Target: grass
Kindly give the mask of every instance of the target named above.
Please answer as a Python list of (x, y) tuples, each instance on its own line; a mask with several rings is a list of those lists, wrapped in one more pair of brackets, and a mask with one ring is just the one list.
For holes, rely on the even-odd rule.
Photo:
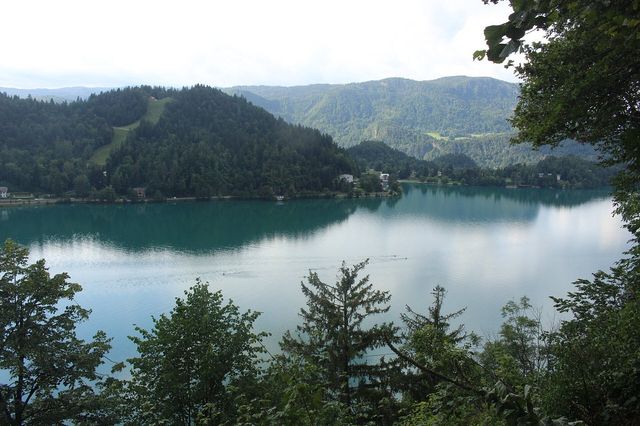
[(437, 140), (447, 139), (447, 138), (443, 136), (438, 132), (426, 132), (427, 135)]
[(165, 108), (166, 104), (170, 102), (173, 98), (165, 98), (160, 100), (151, 100), (148, 102), (147, 111), (140, 120), (125, 126), (113, 128), (113, 137), (111, 143), (100, 147), (95, 151), (89, 161), (98, 165), (103, 166), (105, 165), (108, 158), (112, 151), (124, 143), (130, 131), (135, 130), (139, 125), (141, 120), (145, 120), (155, 124), (158, 122)]

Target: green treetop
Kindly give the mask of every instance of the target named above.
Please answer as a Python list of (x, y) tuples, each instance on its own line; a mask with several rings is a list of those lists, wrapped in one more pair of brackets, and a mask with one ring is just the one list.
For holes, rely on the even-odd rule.
[(81, 290), (80, 285), (68, 282), (68, 275), (64, 273), (50, 276), (43, 259), (28, 265), (28, 250), (8, 240), (0, 250), (0, 369), (4, 383), (0, 383), (0, 424), (20, 425), (25, 424), (61, 424), (66, 421), (83, 422), (107, 422), (93, 414), (97, 400), (92, 385), (101, 380), (96, 368), (102, 364), (104, 355), (110, 349), (109, 340), (103, 332), (98, 332), (92, 341), (86, 342), (76, 336), (76, 325), (88, 318), (89, 311), (72, 302), (75, 294)]

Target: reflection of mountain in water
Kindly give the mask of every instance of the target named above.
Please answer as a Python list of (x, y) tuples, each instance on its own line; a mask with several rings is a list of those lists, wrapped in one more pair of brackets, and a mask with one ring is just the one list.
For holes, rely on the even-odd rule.
[(610, 194), (605, 190), (581, 190), (517, 189), (473, 187), (445, 187), (420, 184), (403, 184), (404, 196), (394, 209), (383, 209), (380, 213), (384, 215), (424, 217), (445, 222), (469, 223), (482, 222), (488, 223), (503, 222), (529, 222), (535, 219), (541, 207), (545, 206), (558, 207), (573, 207), (594, 200), (607, 198)]
[(62, 205), (47, 207), (24, 207), (1, 209), (0, 214), (0, 240), (11, 238), (22, 244), (41, 243), (50, 240), (66, 241), (77, 238), (90, 237), (130, 250), (140, 250), (158, 247), (163, 247), (190, 252), (197, 252), (236, 249), (244, 245), (267, 238), (282, 236), (298, 238), (307, 236), (317, 230), (345, 220), (360, 207), (376, 211), (382, 203), (381, 199), (361, 200), (303, 200), (281, 203), (254, 201), (188, 202), (168, 204), (104, 205)]
[(542, 206), (572, 207), (593, 200), (607, 197), (607, 191), (568, 191), (455, 187), (440, 187), (406, 184), (403, 188), (405, 193), (402, 198), (386, 199), (334, 200), (299, 200), (282, 203), (255, 201), (186, 202), (174, 203), (119, 205), (60, 205), (48, 207), (16, 207), (0, 209), (0, 241), (11, 238), (23, 244), (43, 243), (51, 240), (64, 242), (80, 238), (95, 238), (124, 249), (136, 251), (162, 247), (187, 252), (207, 252), (219, 250), (233, 250), (265, 238), (280, 237), (304, 238), (321, 229), (345, 220), (357, 210), (371, 212), (386, 218), (409, 216), (451, 223), (464, 223), (529, 222), (534, 220)]

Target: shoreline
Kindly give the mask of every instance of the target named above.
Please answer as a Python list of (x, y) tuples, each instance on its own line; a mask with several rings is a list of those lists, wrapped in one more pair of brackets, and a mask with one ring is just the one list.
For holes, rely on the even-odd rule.
[(384, 192), (380, 193), (367, 193), (356, 196), (350, 195), (347, 193), (330, 193), (306, 194), (289, 197), (279, 200), (275, 198), (268, 198), (256, 196), (234, 196), (230, 195), (222, 196), (213, 196), (205, 198), (199, 197), (169, 197), (162, 199), (156, 199), (148, 198), (133, 200), (121, 198), (113, 201), (89, 199), (83, 198), (67, 198), (63, 197), (51, 198), (42, 198), (36, 197), (32, 198), (0, 199), (0, 208), (6, 207), (37, 206), (67, 204), (102, 204), (106, 205), (121, 204), (123, 205), (134, 204), (168, 203), (173, 202), (188, 202), (229, 201), (233, 200), (240, 201), (255, 201), (278, 202), (306, 199), (355, 199), (378, 198), (391, 198), (403, 195)]
[[(401, 197), (403, 193), (377, 192), (375, 193), (363, 193), (358, 195), (346, 193), (307, 193), (285, 198), (281, 200), (271, 197), (226, 195), (206, 197), (169, 197), (162, 199), (145, 198), (136, 200), (120, 198), (113, 201), (82, 198), (65, 197), (45, 198), (38, 197), (28, 198), (12, 198), (0, 199), (0, 208), (28, 206), (39, 206), (63, 204), (102, 204), (117, 205), (163, 203), (178, 202), (236, 201), (251, 201), (280, 202), (308, 199), (357, 199), (390, 198)], [(477, 186), (483, 188), (508, 189), (563, 190), (570, 190), (574, 191), (587, 190), (609, 189), (611, 187), (585, 188), (556, 188), (522, 185), (513, 185), (499, 186), (491, 185), (489, 186)], [(411, 179), (398, 180), (399, 183), (416, 184), (438, 187), (473, 187), (475, 186), (452, 182), (446, 184), (420, 181)]]

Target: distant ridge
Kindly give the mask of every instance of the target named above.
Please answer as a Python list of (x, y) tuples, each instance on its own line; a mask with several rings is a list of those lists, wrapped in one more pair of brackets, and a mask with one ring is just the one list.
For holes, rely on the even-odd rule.
[[(418, 81), (402, 78), (389, 78), (381, 80), (346, 84), (317, 84), (305, 86), (238, 86), (224, 89), (229, 93), (238, 95), (291, 123), (317, 128), (331, 135), (338, 144), (344, 147), (353, 146), (365, 140), (380, 140), (392, 147), (417, 158), (430, 160), (446, 154), (466, 154), (483, 167), (498, 167), (521, 162), (531, 163), (539, 161), (551, 153), (549, 149), (536, 151), (525, 145), (513, 146), (508, 143), (513, 131), (508, 120), (516, 104), (519, 91), (517, 84), (486, 77), (449, 76), (427, 81)], [(575, 154), (585, 158), (596, 159), (595, 151), (590, 147), (567, 141), (560, 149), (553, 151), (555, 155)]]
[(35, 99), (40, 100), (52, 100), (55, 102), (75, 101), (79, 98), (85, 100), (92, 94), (97, 94), (111, 90), (114, 88), (102, 87), (86, 87), (78, 86), (76, 87), (68, 87), (52, 89), (43, 88), (29, 89), (23, 89), (0, 87), (0, 93), (5, 93), (10, 96), (17, 96), (21, 98), (26, 98), (30, 96)]
[[(547, 148), (537, 151), (525, 145), (511, 146), (509, 142), (513, 130), (507, 120), (516, 104), (519, 91), (517, 84), (486, 77), (449, 76), (427, 81), (418, 81), (402, 78), (392, 78), (358, 83), (336, 84), (316, 84), (297, 86), (237, 86), (222, 90), (241, 97), (290, 123), (316, 128), (332, 136), (339, 145), (345, 147), (353, 146), (365, 140), (379, 140), (415, 158), (430, 160), (446, 154), (466, 154), (482, 167), (501, 167), (519, 162), (534, 163), (551, 154), (560, 155), (571, 154), (593, 160), (598, 156), (592, 147), (569, 141), (553, 151)], [(110, 90), (109, 88), (69, 87), (56, 89), (26, 89), (0, 88), (0, 92), (25, 98), (29, 96), (41, 100), (52, 100), (56, 103), (88, 98), (92, 94)]]

